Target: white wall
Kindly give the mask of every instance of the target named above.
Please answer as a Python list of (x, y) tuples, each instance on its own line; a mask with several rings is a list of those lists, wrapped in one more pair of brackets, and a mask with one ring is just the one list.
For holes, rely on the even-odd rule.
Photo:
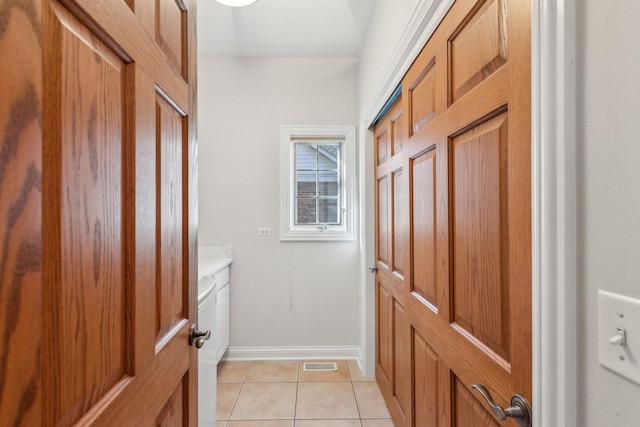
[[(235, 249), (231, 274), (231, 347), (358, 346), (359, 309), (358, 302), (358, 242), (283, 243), (279, 241), (280, 197), (279, 135), (281, 125), (357, 125), (357, 60), (352, 58), (262, 58), (200, 57), (199, 66), (199, 245), (231, 245)], [(257, 227), (270, 226), (273, 234), (268, 237), (257, 236)]]
[(373, 376), (375, 372), (375, 296), (374, 275), (367, 273), (367, 268), (375, 266), (374, 201), (374, 146), (373, 133), (368, 129), (369, 125), (371, 104), (379, 90), (392, 57), (410, 18), (419, 0), (377, 0), (361, 53), (358, 72), (359, 98), (359, 149), (361, 209), (361, 244), (363, 249), (360, 258), (360, 291), (359, 300), (363, 311), (360, 326), (361, 367), (366, 375)]
[(611, 2), (595, 0), (577, 2), (577, 99), (578, 265), (578, 359), (578, 425), (588, 427), (612, 426), (621, 427), (639, 426), (638, 405), (640, 401), (640, 387), (611, 373), (599, 366), (597, 346), (597, 289), (603, 289), (640, 299), (640, 33), (638, 26), (640, 3), (636, 0), (619, 0)]

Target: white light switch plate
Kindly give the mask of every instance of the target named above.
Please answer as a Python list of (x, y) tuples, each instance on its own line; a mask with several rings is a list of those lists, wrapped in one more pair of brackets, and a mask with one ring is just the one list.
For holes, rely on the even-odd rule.
[[(598, 294), (599, 314), (599, 333), (598, 337), (599, 357), (599, 363), (606, 368), (623, 377), (635, 383), (640, 385), (640, 300), (600, 290)], [(626, 341), (626, 345), (612, 344), (609, 340), (617, 336), (619, 328), (624, 329)]]

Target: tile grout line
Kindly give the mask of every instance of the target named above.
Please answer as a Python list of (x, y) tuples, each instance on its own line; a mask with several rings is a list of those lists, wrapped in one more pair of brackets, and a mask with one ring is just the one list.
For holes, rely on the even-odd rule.
[(351, 367), (348, 361), (345, 361), (345, 362), (347, 366), (347, 371), (348, 371), (354, 397), (354, 399), (358, 413), (358, 418), (361, 427), (363, 426), (362, 418), (358, 402), (357, 396), (355, 392), (355, 389), (353, 377), (351, 370)]
[(250, 361), (247, 369), (242, 380), (240, 389), (237, 394), (232, 407), (231, 411), (229, 412), (229, 416), (227, 420), (226, 419), (225, 427), (229, 425), (231, 421), (232, 415), (235, 409), (241, 393), (244, 387), (250, 369), (253, 364), (253, 361)]
[(298, 361), (296, 375), (296, 392), (294, 406), (293, 423), (293, 427), (295, 427), (297, 418), (297, 409), (298, 397), (300, 378), (300, 371), (301, 361)]

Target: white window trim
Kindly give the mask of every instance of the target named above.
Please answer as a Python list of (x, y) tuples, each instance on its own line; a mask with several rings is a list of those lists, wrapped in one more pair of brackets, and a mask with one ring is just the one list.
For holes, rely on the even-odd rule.
[[(281, 126), (281, 228), (281, 241), (355, 241), (356, 197), (356, 126)], [(342, 225), (330, 225), (324, 230), (316, 225), (296, 225), (294, 215), (295, 198), (294, 183), (294, 157), (293, 142), (305, 138), (314, 139), (331, 138), (337, 138), (344, 139), (341, 171), (342, 188), (343, 194), (342, 207), (344, 208)]]

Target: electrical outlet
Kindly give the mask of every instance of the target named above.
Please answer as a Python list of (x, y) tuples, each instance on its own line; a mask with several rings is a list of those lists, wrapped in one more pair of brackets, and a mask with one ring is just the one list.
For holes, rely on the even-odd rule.
[(258, 235), (263, 236), (270, 236), (271, 234), (271, 228), (269, 227), (259, 227), (258, 230)]

